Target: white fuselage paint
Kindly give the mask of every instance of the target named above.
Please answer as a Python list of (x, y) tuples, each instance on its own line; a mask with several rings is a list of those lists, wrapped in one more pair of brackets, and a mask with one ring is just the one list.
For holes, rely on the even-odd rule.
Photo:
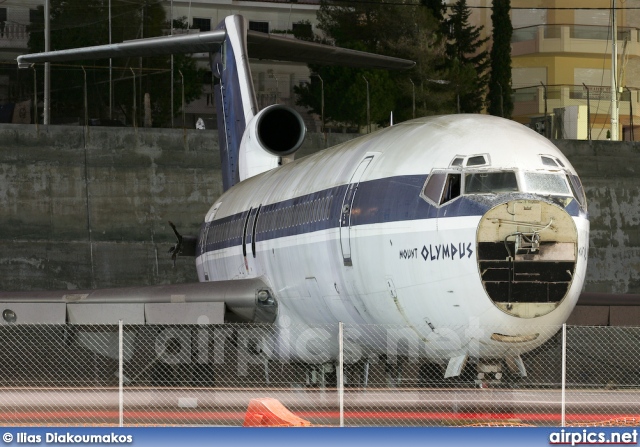
[[(540, 345), (554, 333), (554, 328), (566, 321), (578, 298), (585, 278), (586, 256), (578, 256), (572, 282), (566, 296), (552, 312), (533, 318), (520, 318), (503, 312), (489, 298), (481, 282), (476, 253), (478, 225), (482, 215), (392, 221), (352, 226), (347, 234), (352, 265), (345, 265), (339, 226), (313, 232), (257, 241), (255, 258), (248, 246), (246, 258), (240, 245), (201, 254), (196, 261), (200, 280), (223, 280), (261, 277), (274, 291), (279, 306), (276, 327), (335, 325), (340, 321), (348, 325), (397, 325), (412, 335), (417, 342), (433, 346), (427, 350), (435, 360), (442, 361), (462, 353), (477, 357), (501, 357), (520, 354)], [(490, 169), (545, 170), (539, 155), (552, 155), (563, 163), (565, 173), (576, 174), (565, 156), (546, 139), (515, 122), (479, 115), (457, 115), (413, 120), (354, 140), (248, 179), (233, 187), (216, 202), (207, 216), (208, 220), (220, 219), (234, 214), (349, 183), (359, 164), (368, 154), (374, 157), (362, 174), (361, 182), (395, 177), (427, 175), (435, 168), (448, 168), (456, 155), (490, 154)], [(587, 253), (589, 225), (585, 212), (573, 217), (578, 234), (576, 251)], [(493, 332), (513, 336), (540, 334), (534, 341), (505, 343), (490, 339)], [(381, 353), (385, 347), (371, 345), (364, 349)], [(431, 253), (425, 257), (422, 249), (430, 247)], [(452, 256), (452, 243), (457, 255)]]

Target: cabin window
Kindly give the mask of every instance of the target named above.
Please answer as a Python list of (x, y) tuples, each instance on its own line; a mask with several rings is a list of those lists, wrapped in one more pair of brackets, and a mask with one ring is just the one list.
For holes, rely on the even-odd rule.
[(328, 220), (330, 216), (330, 209), (332, 201), (332, 196), (331, 196), (327, 198), (326, 203), (325, 212), (324, 217), (325, 215), (325, 220)]
[(465, 194), (492, 194), (518, 191), (518, 187), (515, 172), (496, 172), (466, 173), (465, 176)]
[(557, 174), (532, 172), (524, 172), (525, 188), (526, 191), (540, 194), (559, 195), (567, 196), (571, 195), (565, 176)]

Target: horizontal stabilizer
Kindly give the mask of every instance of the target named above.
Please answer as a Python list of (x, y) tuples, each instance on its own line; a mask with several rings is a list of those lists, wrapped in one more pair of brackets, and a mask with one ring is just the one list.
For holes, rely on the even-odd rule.
[(31, 64), (37, 63), (85, 60), (124, 57), (157, 56), (172, 54), (204, 52), (216, 51), (219, 46), (224, 40), (226, 36), (226, 30), (217, 30), (208, 32), (193, 34), (161, 37), (133, 40), (120, 43), (38, 53), (23, 55), (17, 58), (19, 68), (29, 68)]
[[(36, 63), (72, 61), (126, 57), (155, 56), (184, 53), (217, 52), (220, 45), (225, 40), (227, 33), (225, 29), (200, 33), (160, 37), (127, 41), (121, 43), (31, 54), (19, 56), (17, 60), (20, 68), (27, 68)], [(248, 54), (251, 58), (308, 63), (315, 63), (347, 66), (360, 68), (407, 69), (416, 65), (413, 61), (343, 48), (252, 31), (247, 31)]]
[(343, 48), (306, 41), (288, 38), (282, 36), (252, 31), (248, 31), (247, 39), (249, 54), (251, 58), (331, 65), (337, 65), (358, 68), (403, 69), (411, 68), (415, 65), (413, 61)]

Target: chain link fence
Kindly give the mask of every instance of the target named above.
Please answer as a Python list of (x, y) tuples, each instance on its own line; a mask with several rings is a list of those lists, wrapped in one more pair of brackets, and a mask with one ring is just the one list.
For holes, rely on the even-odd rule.
[[(227, 324), (223, 325), (126, 325), (120, 326), (48, 325), (1, 325), (0, 400), (0, 422), (4, 425), (121, 425), (243, 426), (250, 401), (257, 398), (274, 398), (294, 414), (315, 426), (343, 426), (603, 425), (637, 421), (640, 414), (640, 329), (615, 327), (557, 327), (535, 328), (535, 334), (513, 336), (513, 328), (438, 328), (426, 339), (408, 327), (335, 325), (290, 327)], [(447, 378), (456, 358), (464, 358), (459, 374)], [(524, 352), (519, 356), (518, 351), (524, 342)]]
[[(593, 140), (611, 139), (611, 87), (596, 85), (550, 85), (540, 84), (538, 85), (516, 88), (512, 92), (514, 103), (513, 117), (548, 138), (558, 139)], [(640, 123), (640, 109), (638, 88), (626, 88), (618, 94), (620, 133), (620, 140), (635, 141), (640, 134), (637, 128)]]

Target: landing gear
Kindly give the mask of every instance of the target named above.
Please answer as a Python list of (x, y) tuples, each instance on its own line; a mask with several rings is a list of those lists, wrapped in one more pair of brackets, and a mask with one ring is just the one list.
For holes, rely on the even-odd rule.
[(312, 365), (306, 372), (306, 382), (307, 386), (318, 386), (322, 389), (329, 387), (337, 387), (337, 375), (336, 366), (332, 363), (326, 363), (321, 365)]

